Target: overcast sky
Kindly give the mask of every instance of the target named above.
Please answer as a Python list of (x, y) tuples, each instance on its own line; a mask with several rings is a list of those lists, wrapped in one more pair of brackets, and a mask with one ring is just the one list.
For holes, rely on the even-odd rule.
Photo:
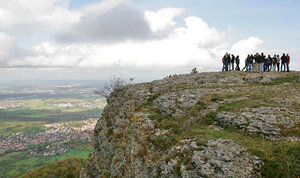
[(169, 74), (189, 72), (193, 67), (197, 67), (199, 71), (217, 71), (221, 69), (221, 58), (226, 51), (239, 55), (243, 60), (248, 53), (260, 52), (281, 54), (285, 52), (291, 54), (291, 69), (300, 70), (300, 0), (225, 0), (95, 0), (8, 0), (10, 1), (0, 0), (0, 80), (29, 79), (105, 79), (112, 75), (121, 73), (133, 77), (149, 79), (159, 78)]

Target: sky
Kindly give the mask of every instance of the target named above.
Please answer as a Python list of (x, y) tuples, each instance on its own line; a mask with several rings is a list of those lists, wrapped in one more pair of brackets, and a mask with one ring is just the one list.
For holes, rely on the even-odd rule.
[(83, 80), (106, 79), (114, 75), (122, 74), (142, 80), (148, 80), (157, 79), (172, 74), (188, 73), (196, 66), (199, 72), (218, 71), (222, 68), (221, 58), (226, 51), (240, 56), (242, 62), (248, 53), (264, 52), (272, 55), (276, 54), (289, 53), (291, 57), (291, 70), (300, 70), (300, 0), (225, 0), (94, 0), (21, 0), (0, 0), (0, 80), (66, 79)]

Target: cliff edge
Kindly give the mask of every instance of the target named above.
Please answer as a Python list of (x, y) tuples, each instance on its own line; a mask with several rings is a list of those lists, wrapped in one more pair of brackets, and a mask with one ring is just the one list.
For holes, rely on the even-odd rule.
[(94, 149), (81, 173), (81, 178), (88, 177), (246, 177), (299, 176), (300, 144), (300, 72), (292, 72), (286, 73), (272, 72), (260, 74), (250, 74), (243, 72), (212, 72), (204, 73), (172, 76), (164, 79), (146, 83), (130, 85), (114, 91), (107, 100), (107, 105), (95, 128), (94, 135)]

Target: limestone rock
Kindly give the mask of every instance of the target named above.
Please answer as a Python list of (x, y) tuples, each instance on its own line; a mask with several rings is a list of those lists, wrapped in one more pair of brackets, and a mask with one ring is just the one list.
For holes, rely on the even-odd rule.
[(154, 104), (158, 109), (167, 114), (175, 116), (175, 117), (178, 116), (186, 114), (186, 111), (190, 109), (196, 105), (203, 97), (209, 93), (216, 92), (214, 89), (186, 89), (188, 90), (184, 90), (176, 92), (168, 93), (160, 96), (156, 99), (154, 100)]
[(210, 140), (207, 144), (202, 151), (193, 151), (192, 162), (196, 165), (196, 169), (199, 174), (199, 177), (216, 177), (220, 178), (227, 177), (262, 177), (257, 171), (261, 168), (262, 164), (262, 160), (255, 156), (248, 154), (244, 148), (230, 140)]
[(252, 74), (248, 74), (245, 78), (246, 81), (251, 84), (258, 83), (262, 80), (263, 76), (262, 74), (258, 73), (250, 73)]
[(297, 114), (296, 118), (285, 117), (282, 113), (286, 111), (284, 109), (267, 107), (261, 107), (259, 108), (254, 108), (239, 114), (232, 112), (224, 112), (218, 113), (216, 120), (215, 119), (216, 124), (225, 127), (234, 127), (246, 132), (259, 134), (267, 138), (274, 139), (280, 139), (278, 138), (286, 139), (282, 133), (285, 129), (291, 129), (297, 126), (300, 122), (300, 115)]

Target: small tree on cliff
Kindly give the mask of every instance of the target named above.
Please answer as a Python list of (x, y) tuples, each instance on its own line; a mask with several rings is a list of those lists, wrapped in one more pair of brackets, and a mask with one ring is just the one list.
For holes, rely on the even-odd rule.
[(193, 68), (191, 72), (191, 74), (197, 74), (198, 73), (197, 68)]
[(128, 79), (123, 76), (113, 76), (109, 82), (105, 83), (105, 85), (100, 89), (98, 89), (94, 90), (94, 93), (98, 94), (106, 98), (116, 89), (120, 89), (124, 87), (133, 82), (134, 78), (130, 78)]

